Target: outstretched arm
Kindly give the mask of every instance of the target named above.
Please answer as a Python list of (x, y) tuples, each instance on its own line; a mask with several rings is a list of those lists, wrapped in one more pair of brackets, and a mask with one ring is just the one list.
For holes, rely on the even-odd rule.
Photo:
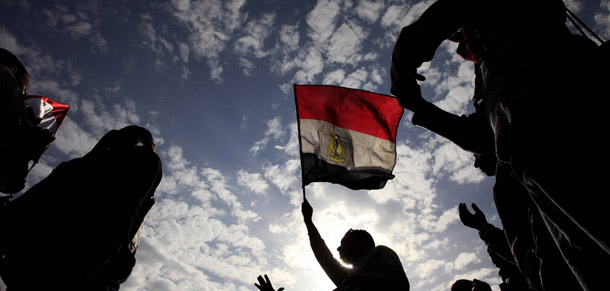
[(313, 209), (306, 199), (302, 204), (302, 212), (304, 220), (308, 233), (311, 247), (317, 260), (325, 272), (336, 286), (341, 286), (342, 282), (349, 275), (349, 270), (345, 267), (337, 260), (333, 256), (331, 252), (326, 245), (313, 222), (312, 218), (313, 214)]
[(418, 81), (424, 81), (426, 78), (416, 72), (423, 62), (431, 61), (435, 52), (442, 41), (452, 36), (459, 28), (465, 24), (465, 20), (473, 13), (474, 0), (438, 0), (427, 9), (417, 21), (403, 28), (397, 40), (393, 51), (391, 71), (391, 93), (395, 95), (404, 107), (414, 112), (418, 111), (425, 102), (421, 97)]
[(512, 254), (510, 246), (506, 237), (504, 231), (487, 222), (484, 213), (479, 209), (475, 203), (472, 204), (474, 214), (469, 211), (465, 203), (460, 203), (458, 208), (460, 219), (464, 225), (478, 230), (480, 238), (484, 241), (487, 247), (487, 250), (493, 263), (499, 268), (503, 268), (511, 265), (515, 267), (516, 263)]

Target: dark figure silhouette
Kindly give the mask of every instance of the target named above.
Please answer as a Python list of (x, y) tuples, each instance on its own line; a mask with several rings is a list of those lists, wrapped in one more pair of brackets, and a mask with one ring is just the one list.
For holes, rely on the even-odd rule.
[(490, 286), (485, 282), (475, 279), (471, 280), (463, 279), (459, 279), (453, 283), (450, 290), (453, 291), (490, 291), (492, 290)]
[(583, 288), (562, 256), (560, 251), (554, 241), (528, 192), (519, 181), (515, 178), (511, 168), (506, 163), (500, 163), (497, 169), (496, 181), (493, 191), (494, 199), (507, 241), (513, 255), (514, 260), (527, 280), (531, 289), (536, 290), (582, 290)]
[(84, 156), (62, 163), (46, 178), (34, 186), (7, 206), (3, 221), (7, 222), (0, 244), (0, 275), (10, 290), (43, 290), (61, 281), (62, 290), (119, 290), (119, 284), (126, 280), (134, 265), (140, 228), (147, 213), (154, 203), (154, 192), (162, 177), (161, 162), (155, 151), (155, 145), (149, 130), (136, 126), (129, 126), (119, 130), (113, 130), (104, 135), (92, 150)]
[[(512, 262), (516, 264), (532, 290), (543, 290), (541, 281), (546, 279), (545, 286), (574, 286), (573, 291), (581, 288), (574, 285), (575, 279), (565, 262), (557, 259), (561, 256), (545, 228), (538, 234), (535, 241), (531, 230), (534, 224), (540, 225), (542, 222), (540, 217), (529, 213), (530, 208), (534, 206), (527, 191), (514, 175), (509, 163), (498, 163), (494, 150), (493, 132), (485, 120), (485, 114), (486, 101), (481, 68), (483, 49), (479, 38), (474, 35), (472, 30), (461, 28), (449, 39), (459, 43), (457, 53), (466, 59), (473, 62), (476, 73), (474, 99), (475, 112), (468, 116), (457, 116), (447, 112), (417, 97), (417, 110), (413, 117), (413, 123), (423, 127), (448, 139), (465, 150), (473, 153), (475, 158), (474, 166), (478, 168), (488, 176), (496, 176), (496, 183), (494, 187), (494, 200), (503, 225), (507, 243), (510, 247), (510, 251), (503, 254), (508, 259), (512, 255)], [(544, 272), (540, 271), (541, 266), (540, 262), (542, 254), (548, 256), (545, 260), (554, 264), (547, 264)], [(536, 253), (536, 245), (543, 245), (548, 244), (545, 251)], [(543, 279), (539, 274), (545, 274)]]
[[(29, 86), (29, 76), (27, 70), (18, 58), (6, 49), (0, 48), (0, 192), (10, 194), (17, 193), (25, 187), (26, 177), (28, 173), (28, 162), (37, 160), (54, 138), (51, 132), (37, 127), (30, 112), (26, 108), (24, 98), (27, 94)], [(2, 204), (8, 202), (3, 200)]]
[(486, 218), (482, 211), (473, 202), (472, 206), (474, 214), (469, 211), (465, 203), (460, 203), (458, 208), (460, 219), (465, 226), (478, 230), (479, 236), (486, 243), (488, 253), (492, 262), (500, 269), (499, 274), (503, 281), (500, 285), (500, 290), (505, 291), (518, 291), (531, 290), (525, 278), (520, 271), (519, 267), (515, 261), (509, 244), (504, 232), (500, 229), (487, 222)]
[(337, 249), (343, 262), (352, 265), (352, 269), (347, 268), (334, 258), (318, 231), (312, 220), (313, 209), (306, 199), (302, 204), (302, 212), (308, 232), (311, 247), (317, 260), (328, 276), (337, 287), (335, 290), (403, 290), (408, 291), (410, 286), (402, 265), (397, 254), (389, 248), (381, 245), (375, 246), (374, 240), (369, 233), (363, 230), (349, 230), (341, 240), (341, 244)]
[[(407, 109), (414, 111), (413, 122), (430, 129), (454, 141), (463, 148), (479, 155), (488, 155), (490, 147), (499, 164), (505, 164), (530, 194), (522, 202), (526, 205), (533, 204), (565, 260), (585, 290), (604, 288), (603, 275), (610, 271), (610, 266), (596, 262), (610, 260), (610, 233), (598, 223), (607, 219), (603, 195), (598, 195), (599, 189), (603, 189), (607, 169), (600, 169), (599, 165), (608, 163), (605, 145), (596, 141), (596, 136), (603, 132), (605, 124), (603, 106), (596, 106), (585, 100), (600, 100), (604, 95), (602, 86), (609, 79), (608, 70), (602, 66), (602, 50), (586, 37), (571, 34), (566, 25), (566, 8), (560, 0), (528, 1), (438, 0), (427, 9), (417, 21), (403, 29), (394, 49), (392, 64), (392, 92)], [(431, 122), (438, 110), (422, 98), (418, 82), (426, 79), (416, 72), (421, 63), (432, 60), (436, 49), (443, 40), (451, 38), (460, 28), (465, 31), (464, 35), (475, 36), (481, 48), (475, 67), (483, 96), (474, 115), (463, 118), (453, 116), (444, 118), (456, 122), (443, 125), (444, 130), (435, 130), (430, 126), (439, 126), (440, 122)], [(584, 158), (583, 153), (600, 153), (596, 158)], [(502, 218), (505, 231), (508, 226)], [(590, 75), (582, 72), (597, 72)]]

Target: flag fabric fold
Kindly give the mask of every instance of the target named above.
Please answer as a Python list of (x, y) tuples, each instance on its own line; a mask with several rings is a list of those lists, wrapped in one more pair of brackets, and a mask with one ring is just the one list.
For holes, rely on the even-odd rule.
[(394, 177), (392, 173), (396, 159), (396, 139), (397, 129), (403, 113), (403, 108), (394, 97), (367, 91), (327, 85), (294, 85), (297, 113), (303, 186), (316, 182), (328, 182), (340, 184), (351, 189), (382, 189), (388, 180)]
[(38, 131), (34, 131), (29, 142), (32, 149), (32, 161), (36, 164), (42, 155), (54, 140), (56, 133), (66, 116), (71, 106), (56, 101), (47, 97), (35, 95), (28, 95), (24, 97), (24, 102), (26, 107), (30, 112), (36, 127), (42, 130)]
[(40, 121), (37, 126), (44, 129), (48, 129), (51, 133), (55, 134), (63, 121), (69, 110), (70, 106), (56, 101), (44, 96), (33, 95), (29, 95), (24, 98), (25, 105), (32, 109), (34, 117)]

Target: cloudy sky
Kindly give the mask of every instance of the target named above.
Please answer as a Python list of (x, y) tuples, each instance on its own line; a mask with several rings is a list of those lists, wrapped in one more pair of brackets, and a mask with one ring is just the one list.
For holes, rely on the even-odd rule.
[[(120, 290), (257, 290), (253, 284), (259, 274), (269, 274), (276, 287), (283, 286), (288, 290), (333, 290), (333, 285), (318, 265), (310, 249), (299, 208), (302, 201), (293, 84), (332, 84), (389, 94), (391, 50), (401, 28), (415, 20), (432, 1), (356, 0), (136, 0), (108, 1), (90, 0), (64, 1), (0, 0), (0, 45), (18, 55), (30, 72), (31, 94), (42, 95), (72, 106), (54, 142), (28, 177), (28, 187), (44, 178), (60, 163), (87, 153), (104, 133), (133, 123), (152, 130), (164, 168), (164, 177), (156, 193), (156, 204), (146, 218), (144, 233), (133, 274)], [(314, 221), (333, 252), (348, 228), (366, 228), (379, 244), (387, 245), (398, 253), (414, 290), (448, 290), (451, 283), (458, 278), (479, 278), (497, 287), (500, 280), (476, 232), (462, 225), (456, 211), (459, 202), (477, 203), (493, 224), (500, 225), (492, 199), (492, 180), (473, 167), (473, 157), (439, 137), (411, 124), (411, 114), (406, 111), (398, 131), (396, 175), (381, 191), (356, 191), (323, 182), (307, 186), (307, 196), (314, 209)], [(420, 69), (428, 78), (423, 87), (424, 96), (439, 106), (456, 114), (472, 113), (473, 66), (454, 55), (456, 45), (444, 42), (433, 61)], [(610, 36), (610, 1), (569, 0), (568, 6), (607, 40)]]

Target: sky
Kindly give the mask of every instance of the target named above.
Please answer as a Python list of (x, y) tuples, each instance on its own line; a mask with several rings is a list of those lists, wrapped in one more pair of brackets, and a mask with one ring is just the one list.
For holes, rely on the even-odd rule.
[[(275, 287), (286, 287), (286, 291), (329, 290), (335, 288), (314, 259), (300, 211), (303, 201), (293, 84), (331, 84), (389, 94), (391, 52), (401, 28), (415, 20), (434, 1), (352, 0), (138, 0), (104, 1), (94, 0), (60, 1), (0, 0), (0, 46), (14, 52), (27, 67), (30, 77), (30, 94), (41, 95), (72, 106), (54, 141), (30, 173), (26, 190), (49, 174), (60, 163), (86, 154), (107, 131), (135, 123), (152, 131), (163, 166), (163, 179), (155, 193), (156, 203), (146, 218), (136, 264), (130, 279), (120, 287), (125, 291), (190, 290), (255, 290), (256, 276), (268, 273)], [(500, 226), (492, 196), (493, 179), (473, 167), (474, 157), (436, 135), (411, 124), (411, 113), (406, 110), (398, 129), (395, 176), (381, 191), (354, 190), (328, 183), (313, 183), (306, 187), (307, 197), (314, 209), (313, 220), (334, 255), (343, 235), (350, 228), (369, 230), (377, 244), (388, 246), (398, 253), (413, 290), (449, 290), (451, 283), (460, 278), (484, 280), (497, 290), (500, 279), (476, 231), (459, 222), (457, 206), (460, 202), (477, 203), (492, 224)], [(424, 64), (419, 71), (428, 78), (421, 84), (424, 98), (455, 114), (471, 114), (474, 73), (472, 65), (455, 54), (456, 44), (444, 41), (432, 62)], [(604, 39), (610, 39), (610, 0), (568, 0), (565, 4)]]

